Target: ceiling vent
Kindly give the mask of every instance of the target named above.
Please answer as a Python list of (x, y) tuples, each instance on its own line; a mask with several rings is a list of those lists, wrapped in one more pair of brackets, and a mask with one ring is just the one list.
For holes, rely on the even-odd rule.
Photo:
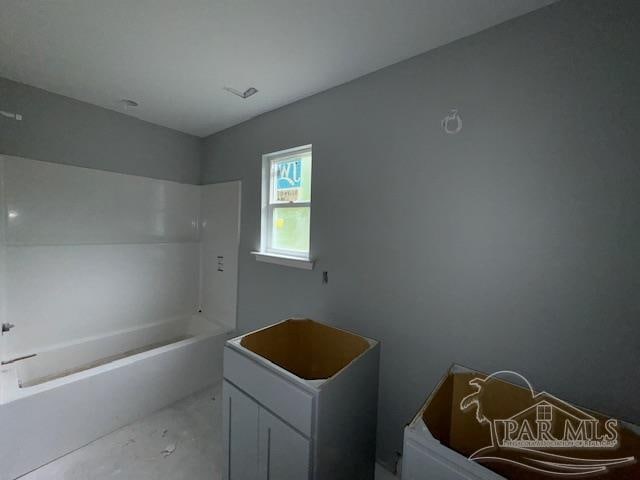
[(120, 99), (119, 103), (123, 109), (124, 110), (126, 111), (135, 108), (139, 106), (139, 103), (133, 100), (129, 99)]
[(258, 93), (258, 91), (256, 88), (252, 87), (249, 88), (243, 92), (241, 92), (233, 88), (229, 87), (224, 87), (224, 91), (225, 90), (231, 93), (244, 99), (246, 99)]

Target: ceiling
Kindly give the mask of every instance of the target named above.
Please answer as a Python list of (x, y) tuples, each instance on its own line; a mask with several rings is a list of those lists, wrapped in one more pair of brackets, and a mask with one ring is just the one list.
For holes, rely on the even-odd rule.
[[(130, 98), (140, 103), (139, 107), (123, 112), (154, 123), (199, 136), (211, 134), (268, 111), (507, 20), (553, 2), (552, 0), (124, 0), (0, 0), (0, 76), (104, 107), (122, 111), (119, 99)], [(241, 91), (253, 86), (260, 92), (245, 100), (223, 91), (225, 85)]]

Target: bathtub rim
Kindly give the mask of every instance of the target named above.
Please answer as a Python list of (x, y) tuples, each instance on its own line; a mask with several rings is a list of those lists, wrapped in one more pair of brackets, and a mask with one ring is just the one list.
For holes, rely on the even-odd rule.
[[(207, 322), (207, 331), (194, 336), (111, 361), (101, 365), (77, 372), (24, 388), (19, 386), (18, 362), (14, 364), (4, 365), (0, 370), (0, 406), (27, 397), (43, 393), (48, 391), (82, 379), (88, 378), (132, 364), (143, 359), (149, 358), (208, 339), (212, 337), (223, 336), (228, 337), (233, 330), (229, 327), (209, 319), (201, 315), (194, 315), (184, 321), (188, 322), (195, 320)], [(80, 343), (114, 335), (139, 330), (143, 328), (171, 322), (177, 320), (169, 320), (125, 329), (106, 335), (101, 335), (89, 337), (76, 341), (50, 347), (42, 352), (52, 351)]]

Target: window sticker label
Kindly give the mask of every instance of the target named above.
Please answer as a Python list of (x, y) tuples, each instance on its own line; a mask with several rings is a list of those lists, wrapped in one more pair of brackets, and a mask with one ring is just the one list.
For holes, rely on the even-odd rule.
[(298, 158), (288, 161), (280, 162), (276, 164), (276, 201), (285, 201), (290, 202), (297, 201), (299, 197), (300, 189), (302, 186), (302, 160)]

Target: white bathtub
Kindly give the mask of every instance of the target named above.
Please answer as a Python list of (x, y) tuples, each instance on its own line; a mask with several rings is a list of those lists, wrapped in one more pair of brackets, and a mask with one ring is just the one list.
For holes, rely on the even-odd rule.
[(200, 316), (159, 323), (90, 338), (41, 350), (34, 357), (4, 365), (0, 369), (0, 480), (10, 480), (41, 466), (135, 420), (220, 380), (222, 376), (222, 353), (227, 334), (226, 329)]

